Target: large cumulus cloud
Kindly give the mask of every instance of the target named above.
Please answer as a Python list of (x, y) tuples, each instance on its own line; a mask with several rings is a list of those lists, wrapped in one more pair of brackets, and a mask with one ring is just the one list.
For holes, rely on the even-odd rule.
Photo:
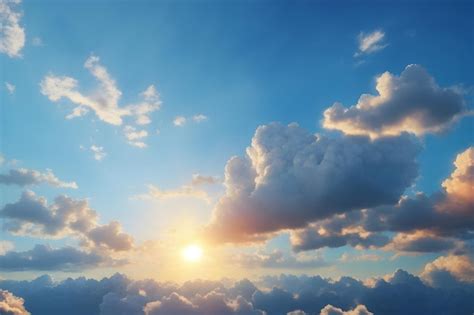
[(229, 160), (225, 170), (225, 179), (226, 193), (219, 201), (214, 211), (212, 220), (206, 231), (212, 238), (224, 241), (244, 241), (257, 239), (266, 233), (302, 227), (312, 221), (323, 219), (338, 213), (344, 213), (357, 209), (395, 203), (403, 192), (413, 181), (417, 174), (417, 166), (415, 158), (420, 148), (419, 143), (408, 135), (371, 140), (367, 137), (349, 136), (334, 138), (329, 138), (312, 134), (295, 124), (286, 126), (276, 123), (258, 127), (245, 157), (234, 157)]
[(467, 112), (466, 104), (461, 93), (453, 88), (444, 88), (437, 85), (435, 81), (424, 68), (418, 65), (408, 65), (399, 76), (386, 72), (378, 77), (376, 87), (378, 95), (364, 94), (360, 97), (356, 105), (346, 108), (341, 103), (336, 103), (324, 112), (323, 126), (328, 129), (336, 129), (350, 135), (368, 135), (372, 137), (378, 137), (386, 135), (395, 135), (408, 132), (420, 135), (427, 133), (435, 133), (445, 130), (454, 122)]
[[(24, 299), (26, 308), (35, 315), (58, 314), (83, 315), (123, 315), (182, 314), (261, 314), (277, 315), (296, 314), (404, 314), (408, 315), (423, 314), (472, 314), (474, 310), (474, 289), (472, 278), (466, 278), (463, 269), (472, 270), (472, 261), (466, 260), (451, 268), (449, 262), (440, 259), (425, 267), (422, 279), (402, 270), (396, 271), (393, 275), (365, 282), (348, 277), (343, 277), (337, 280), (326, 279), (319, 276), (301, 276), (285, 275), (264, 277), (254, 283), (245, 279), (236, 282), (196, 280), (179, 285), (175, 283), (160, 283), (153, 280), (133, 281), (122, 275), (117, 274), (112, 277), (99, 280), (80, 278), (55, 282), (47, 275), (31, 281), (22, 281), (0, 280), (0, 287)], [(444, 286), (445, 282), (432, 287), (430, 278), (434, 272), (442, 269), (457, 282), (457, 286)]]
[[(292, 232), (291, 238), (294, 249), (299, 250), (307, 250), (325, 247), (337, 247), (348, 245), (363, 247), (381, 247), (387, 245), (387, 249), (408, 252), (435, 252), (459, 249), (463, 246), (462, 242), (474, 239), (474, 148), (470, 147), (464, 151), (458, 154), (454, 163), (455, 168), (452, 173), (442, 184), (442, 189), (429, 196), (423, 193), (418, 193), (411, 197), (402, 196), (396, 205), (385, 205), (364, 209), (360, 211), (338, 215), (312, 224), (306, 228)], [(396, 236), (389, 243), (389, 239), (386, 235), (387, 232), (397, 232)]]

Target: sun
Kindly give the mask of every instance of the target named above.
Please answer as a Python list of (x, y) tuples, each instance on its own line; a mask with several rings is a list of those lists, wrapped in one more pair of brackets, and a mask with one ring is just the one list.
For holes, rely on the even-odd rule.
[(191, 262), (198, 262), (202, 259), (203, 251), (201, 247), (197, 245), (193, 244), (194, 245), (189, 245), (185, 247), (182, 251), (182, 256), (186, 261)]

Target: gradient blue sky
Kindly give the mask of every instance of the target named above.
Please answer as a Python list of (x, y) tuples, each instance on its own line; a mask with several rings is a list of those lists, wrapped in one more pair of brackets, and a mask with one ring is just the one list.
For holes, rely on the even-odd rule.
[[(337, 101), (349, 106), (356, 103), (361, 93), (375, 93), (375, 77), (386, 71), (399, 75), (408, 64), (421, 64), (441, 87), (463, 87), (466, 103), (472, 108), (474, 80), (474, 23), (474, 6), (468, 2), (451, 3), (442, 1), (393, 2), (349, 1), (118, 1), (25, 1), (19, 5), (27, 40), (19, 58), (12, 58), (0, 53), (0, 116), (0, 151), (7, 161), (1, 166), (2, 174), (17, 166), (40, 170), (52, 169), (61, 180), (76, 182), (80, 189), (60, 189), (46, 185), (29, 188), (50, 201), (58, 194), (64, 193), (75, 198), (87, 198), (92, 208), (98, 210), (101, 224), (117, 219), (136, 242), (164, 239), (169, 231), (186, 218), (192, 226), (204, 225), (209, 221), (214, 204), (225, 189), (220, 184), (208, 188), (213, 200), (209, 203), (191, 198), (181, 198), (163, 201), (138, 200), (132, 196), (145, 193), (149, 183), (164, 189), (175, 189), (188, 183), (195, 173), (223, 178), (225, 164), (233, 155), (243, 155), (257, 127), (274, 121), (286, 124), (294, 122), (313, 133), (327, 132), (321, 126), (323, 111)], [(144, 128), (149, 132), (144, 149), (128, 145), (121, 128), (101, 121), (92, 113), (70, 120), (65, 119), (73, 107), (69, 101), (53, 102), (40, 92), (40, 83), (47, 74), (70, 76), (78, 80), (81, 92), (92, 89), (97, 83), (83, 65), (91, 55), (97, 55), (122, 92), (121, 104), (132, 103), (152, 83), (162, 99), (162, 107), (151, 115), (152, 122)], [(419, 156), (420, 174), (415, 186), (407, 191), (435, 192), (452, 172), (454, 157), (474, 143), (473, 116), (466, 117), (443, 133), (422, 137), (423, 149)], [(333, 266), (317, 272), (332, 276), (346, 274), (361, 277), (387, 273), (399, 267), (415, 273), (440, 254), (409, 255), (390, 260), (394, 253), (372, 250), (388, 260), (384, 263), (360, 262), (349, 265), (337, 261), (344, 252), (357, 255), (357, 251), (347, 246), (336, 249), (323, 249), (322, 254)], [(28, 250), (38, 243), (58, 246), (77, 243), (70, 239), (48, 240), (13, 235), (1, 230), (0, 238), (14, 243), (16, 250)], [(386, 48), (356, 57), (359, 33), (368, 34), (377, 30), (383, 31)], [(2, 185), (0, 189), (1, 206), (19, 199), (22, 187)], [(265, 249), (290, 250), (288, 237), (284, 235), (269, 241)], [(199, 123), (189, 121), (179, 128), (172, 123), (176, 116), (191, 117), (199, 113), (209, 118)], [(100, 161), (95, 160), (90, 145), (102, 146), (107, 155)], [(3, 277), (29, 277), (43, 272), (11, 273)], [(98, 276), (111, 272), (88, 270), (85, 274)], [(5, 81), (16, 86), (14, 93), (7, 92)], [(34, 38), (41, 38), (41, 44), (34, 43)], [(289, 272), (309, 272), (295, 269)]]

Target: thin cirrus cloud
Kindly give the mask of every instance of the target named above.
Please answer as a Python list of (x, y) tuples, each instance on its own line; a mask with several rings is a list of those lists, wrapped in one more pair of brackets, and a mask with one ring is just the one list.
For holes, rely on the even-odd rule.
[(8, 82), (5, 82), (5, 87), (9, 94), (12, 95), (15, 93), (16, 87), (16, 86)]
[(17, 169), (12, 169), (6, 174), (0, 174), (0, 184), (11, 185), (16, 185), (22, 187), (43, 184), (47, 184), (53, 186), (53, 187), (77, 189), (78, 185), (74, 182), (68, 182), (62, 181), (54, 174), (52, 170), (48, 169), (44, 172), (23, 168)]
[(375, 30), (375, 31), (368, 33), (361, 32), (358, 36), (358, 51), (353, 55), (356, 57), (369, 54), (374, 53), (383, 49), (389, 45), (385, 41), (385, 33), (381, 30)]
[(22, 2), (19, 0), (0, 0), (0, 53), (6, 54), (10, 57), (21, 57), (21, 51), (25, 44), (25, 30), (20, 21), (22, 14), (18, 10), (18, 5)]
[[(141, 100), (137, 103), (121, 106), (118, 105), (122, 94), (115, 81), (108, 72), (106, 68), (100, 64), (100, 59), (96, 56), (90, 56), (86, 61), (84, 66), (99, 83), (95, 91), (87, 94), (81, 93), (78, 89), (78, 81), (71, 77), (49, 74), (44, 77), (40, 84), (42, 94), (46, 96), (53, 102), (57, 102), (63, 99), (67, 99), (76, 106), (66, 118), (69, 119), (86, 115), (91, 109), (99, 119), (109, 124), (116, 125), (121, 125), (125, 117), (131, 117), (136, 125), (143, 126), (151, 123), (150, 115), (155, 111), (160, 109), (162, 103), (159, 94), (153, 84), (151, 85), (140, 94)], [(142, 148), (147, 147), (143, 140), (148, 134), (141, 133), (140, 141), (128, 139), (134, 137), (134, 133), (129, 129), (134, 127), (128, 125), (124, 128), (124, 132), (129, 144)]]
[(362, 94), (356, 105), (347, 108), (337, 102), (324, 112), (323, 126), (327, 129), (339, 130), (348, 135), (367, 135), (373, 138), (389, 135), (398, 135), (404, 132), (409, 132), (418, 135), (423, 135), (429, 133), (438, 133), (444, 131), (468, 112), (463, 96), (458, 89), (440, 87), (424, 68), (418, 65), (408, 65), (399, 76), (386, 72), (376, 78), (376, 89), (379, 95)]
[(173, 121), (173, 125), (177, 127), (182, 127), (188, 123), (186, 122), (192, 121), (196, 123), (200, 123), (208, 120), (208, 118), (206, 115), (202, 114), (197, 114), (190, 117), (188, 118), (184, 116), (176, 116), (174, 120)]
[[(45, 275), (30, 281), (0, 280), (0, 287), (14, 296), (20, 296), (25, 299), (29, 311), (36, 315), (59, 314), (117, 315), (126, 310), (126, 315), (161, 314), (270, 314), (275, 315), (298, 314), (340, 314), (344, 315), (391, 314), (431, 314), (435, 315), (448, 314), (470, 314), (474, 312), (471, 296), (474, 292), (472, 274), (474, 267), (472, 260), (466, 256), (444, 256), (426, 264), (420, 277), (399, 269), (391, 275), (365, 282), (349, 277), (342, 277), (336, 280), (326, 279), (319, 276), (306, 276), (284, 275), (262, 277), (253, 282), (246, 279), (231, 281), (192, 280), (181, 284), (173, 283), (160, 283), (154, 280), (133, 281), (120, 273), (100, 280), (79, 278), (55, 282), (50, 277)], [(84, 303), (71, 304), (70, 300), (79, 297), (84, 297)], [(406, 301), (416, 296), (418, 301), (408, 307)], [(50, 296), (55, 296), (55, 303), (50, 303)]]
[(132, 199), (147, 200), (163, 200), (172, 199), (191, 198), (201, 200), (207, 203), (211, 203), (211, 198), (207, 192), (192, 185), (184, 185), (175, 189), (169, 189), (165, 190), (158, 187), (150, 184), (146, 193), (133, 196)]
[[(322, 221), (311, 224), (307, 228), (291, 232), (291, 241), (293, 247), (296, 251), (318, 249), (324, 247), (340, 247), (346, 245), (350, 245), (354, 247), (381, 247), (398, 252), (436, 252), (451, 251), (464, 252), (464, 241), (471, 239), (474, 228), (473, 212), (474, 206), (474, 200), (472, 192), (474, 185), (474, 148), (470, 147), (458, 154), (454, 162), (454, 169), (450, 176), (443, 181), (441, 190), (429, 196), (420, 192), (411, 197), (403, 196), (395, 205), (383, 205), (354, 212), (347, 214), (337, 215)], [(385, 233), (397, 233), (392, 239), (388, 238)], [(380, 243), (373, 240), (385, 240)]]

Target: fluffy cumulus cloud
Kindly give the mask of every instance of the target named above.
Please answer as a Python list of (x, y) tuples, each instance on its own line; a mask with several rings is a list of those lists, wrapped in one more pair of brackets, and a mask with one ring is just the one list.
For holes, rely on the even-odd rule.
[(350, 135), (368, 135), (373, 138), (388, 135), (396, 135), (406, 132), (422, 135), (428, 133), (437, 133), (445, 130), (467, 112), (466, 105), (463, 96), (457, 89), (440, 87), (424, 68), (418, 65), (408, 65), (399, 77), (386, 71), (376, 79), (376, 89), (379, 95), (363, 94), (355, 105), (348, 108), (337, 102), (324, 112), (323, 126), (328, 129), (334, 129)]
[[(312, 224), (306, 228), (292, 232), (291, 239), (294, 250), (307, 250), (325, 247), (340, 247), (346, 245), (357, 247), (383, 247), (400, 252), (438, 252), (462, 249), (464, 241), (468, 241), (474, 238), (474, 218), (473, 214), (474, 204), (474, 160), (473, 155), (474, 149), (470, 147), (457, 155), (454, 164), (455, 168), (451, 175), (442, 183), (443, 189), (429, 196), (423, 193), (418, 193), (411, 197), (402, 196), (396, 205), (384, 205), (335, 216)], [(390, 240), (386, 235), (388, 231), (398, 233)]]
[(474, 264), (470, 256), (462, 255), (458, 256), (452, 255), (448, 256), (442, 256), (425, 266), (421, 275), (426, 282), (435, 287), (458, 287), (461, 283), (461, 286), (467, 283), (474, 283)]
[(24, 301), (22, 298), (18, 297), (7, 291), (0, 289), (0, 314), (5, 315), (30, 315), (30, 313), (25, 309), (24, 305)]
[(375, 31), (368, 33), (361, 32), (358, 36), (358, 50), (354, 56), (357, 57), (366, 54), (370, 54), (381, 50), (387, 46), (388, 44), (385, 43), (385, 33), (381, 30), (375, 30)]
[(76, 200), (67, 196), (61, 195), (56, 198), (52, 204), (48, 204), (45, 198), (37, 197), (32, 191), (25, 191), (17, 202), (6, 204), (0, 211), (0, 216), (3, 220), (3, 228), (11, 233), (19, 235), (30, 235), (45, 238), (57, 238), (72, 237), (78, 239), (85, 251), (83, 252), (68, 248), (58, 250), (43, 246), (35, 247), (32, 251), (22, 252), (14, 252), (10, 251), (0, 256), (0, 260), (13, 263), (3, 265), (4, 269), (8, 266), (15, 269), (15, 261), (24, 261), (28, 267), (28, 260), (32, 260), (32, 257), (36, 257), (32, 263), (46, 264), (50, 261), (57, 261), (58, 266), (68, 266), (76, 262), (79, 267), (92, 264), (102, 263), (102, 258), (94, 254), (98, 252), (105, 255), (116, 253), (125, 252), (133, 248), (133, 237), (123, 232), (118, 221), (103, 225), (99, 224), (97, 212), (89, 207), (87, 200)]
[[(151, 121), (150, 114), (160, 108), (161, 104), (160, 96), (155, 87), (151, 85), (141, 93), (141, 101), (131, 104), (120, 106), (119, 102), (122, 94), (115, 81), (108, 72), (106, 68), (100, 64), (100, 59), (96, 56), (91, 56), (86, 61), (84, 66), (94, 77), (98, 83), (96, 90), (86, 94), (79, 91), (78, 86), (78, 81), (71, 77), (49, 74), (43, 78), (40, 84), (41, 89), (41, 93), (48, 97), (52, 102), (57, 102), (63, 99), (67, 99), (76, 106), (71, 113), (66, 117), (69, 119), (85, 115), (92, 110), (99, 119), (107, 123), (114, 125), (121, 125), (125, 117), (130, 116), (136, 125), (148, 125)], [(142, 132), (137, 132), (130, 129), (135, 127), (128, 126), (123, 130), (129, 143), (136, 146), (143, 147), (144, 143), (138, 140), (148, 136)]]
[(423, 278), (418, 277), (399, 269), (394, 274), (382, 279), (375, 279), (370, 285), (349, 277), (343, 277), (337, 280), (325, 279), (318, 276), (301, 276), (285, 275), (264, 277), (254, 283), (245, 279), (233, 282), (197, 280), (186, 282), (182, 284), (170, 283), (160, 283), (153, 280), (133, 281), (122, 275), (117, 274), (112, 277), (99, 280), (80, 278), (55, 282), (47, 275), (31, 281), (0, 280), (0, 287), (24, 299), (26, 308), (35, 315), (57, 314), (122, 315), (184, 314), (208, 315), (213, 314), (269, 314), (273, 315), (300, 314), (331, 314), (344, 315), (397, 314), (415, 315), (422, 314), (472, 314), (474, 310), (474, 288), (472, 280), (460, 281), (456, 287), (433, 287)]
[(48, 184), (55, 187), (62, 188), (68, 188), (77, 189), (78, 187), (75, 182), (66, 182), (62, 181), (56, 177), (56, 175), (49, 168), (45, 172), (41, 172), (36, 170), (21, 168), (19, 169), (12, 169), (6, 174), (0, 174), (0, 184), (13, 185), (17, 185), (22, 187), (26, 186), (44, 184)]
[(90, 150), (93, 154), (94, 159), (98, 161), (99, 161), (103, 160), (106, 156), (107, 154), (102, 146), (92, 145), (90, 148)]
[(10, 57), (20, 57), (22, 48), (24, 47), (25, 41), (25, 31), (21, 24), (21, 14), (18, 9), (18, 6), (22, 0), (0, 0), (0, 53), (4, 53)]
[(372, 140), (366, 137), (350, 136), (331, 138), (312, 134), (295, 124), (286, 126), (276, 123), (258, 127), (245, 157), (233, 157), (228, 161), (225, 171), (225, 179), (226, 193), (219, 201), (213, 213), (213, 217), (205, 232), (213, 238), (223, 241), (246, 241), (258, 239), (265, 234), (287, 229), (301, 228), (311, 222), (328, 218), (335, 214), (344, 213), (363, 208), (395, 203), (406, 188), (411, 185), (417, 174), (417, 166), (415, 158), (420, 148), (419, 142), (406, 134), (396, 137), (388, 137)]
[(124, 127), (123, 131), (125, 136), (128, 141), (128, 143), (139, 148), (147, 148), (147, 144), (142, 140), (148, 136), (148, 132), (145, 130), (137, 130), (135, 127), (128, 125)]

